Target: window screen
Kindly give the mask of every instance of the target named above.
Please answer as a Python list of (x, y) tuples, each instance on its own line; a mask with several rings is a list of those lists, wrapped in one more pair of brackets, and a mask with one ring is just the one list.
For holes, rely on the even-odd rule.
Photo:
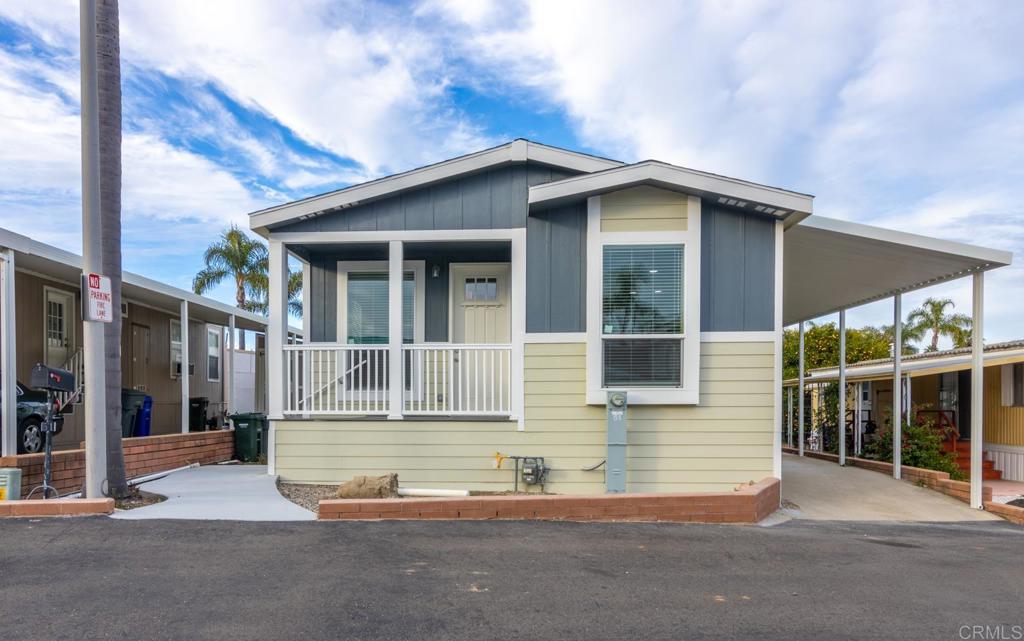
[[(388, 274), (384, 272), (349, 272), (347, 294), (347, 342), (353, 344), (388, 344)], [(402, 289), (403, 343), (412, 343), (414, 339), (414, 305), (415, 285), (413, 272), (406, 272), (403, 277)]]
[[(603, 386), (681, 387), (681, 369), (683, 322), (683, 247), (679, 245), (604, 246), (603, 263), (602, 326)], [(640, 334), (643, 338), (629, 338)]]

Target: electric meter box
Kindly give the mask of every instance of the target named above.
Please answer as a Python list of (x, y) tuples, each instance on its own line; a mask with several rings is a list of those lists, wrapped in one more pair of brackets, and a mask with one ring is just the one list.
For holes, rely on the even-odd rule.
[(21, 484), (22, 470), (19, 468), (0, 468), (0, 501), (17, 500), (21, 498)]

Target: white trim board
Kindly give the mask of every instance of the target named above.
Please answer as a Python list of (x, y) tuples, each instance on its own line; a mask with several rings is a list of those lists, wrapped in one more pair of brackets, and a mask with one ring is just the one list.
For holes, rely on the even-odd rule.
[(709, 332), (700, 332), (700, 338), (701, 342), (714, 343), (738, 343), (761, 342), (772, 342), (776, 341), (779, 334), (775, 331), (711, 331)]
[(540, 144), (522, 139), (518, 139), (503, 145), (342, 189), (250, 213), (250, 228), (266, 237), (268, 226), (317, 216), (328, 211), (354, 206), (407, 190), (422, 187), (448, 179), (504, 165), (532, 161), (537, 163), (579, 171), (590, 172), (621, 166), (621, 162)]
[(525, 343), (530, 344), (557, 344), (580, 343), (585, 343), (587, 339), (586, 332), (573, 332), (571, 333), (527, 333), (525, 336)]
[(649, 160), (634, 164), (610, 168), (596, 172), (532, 186), (529, 190), (529, 204), (556, 206), (565, 201), (584, 198), (641, 184), (646, 184), (708, 198), (721, 197), (731, 206), (735, 206), (753, 213), (767, 215), (786, 220), (790, 224), (812, 213), (813, 196), (655, 161)]

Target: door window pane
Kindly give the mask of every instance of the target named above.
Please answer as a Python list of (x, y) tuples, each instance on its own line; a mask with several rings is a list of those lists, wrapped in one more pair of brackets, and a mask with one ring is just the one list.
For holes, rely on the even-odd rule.
[(476, 302), (485, 301), (496, 301), (498, 297), (497, 290), (497, 279), (492, 277), (479, 277), (477, 278), (466, 278), (464, 286), (464, 297), (466, 301), (472, 301)]

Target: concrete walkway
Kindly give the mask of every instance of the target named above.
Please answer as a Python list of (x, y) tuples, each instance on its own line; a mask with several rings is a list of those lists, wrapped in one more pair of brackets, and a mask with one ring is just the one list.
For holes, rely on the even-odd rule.
[(971, 508), (965, 503), (932, 490), (894, 479), (881, 473), (853, 467), (842, 467), (827, 461), (783, 454), (782, 494), (785, 513), (795, 518), (818, 520), (871, 521), (961, 522), (970, 521), (1000, 521), (999, 517)]
[(267, 475), (265, 466), (249, 465), (209, 465), (173, 473), (164, 478), (144, 484), (144, 490), (169, 497), (164, 502), (132, 510), (116, 512), (111, 518), (135, 520), (146, 519), (237, 520), (244, 521), (294, 521), (315, 520), (315, 514), (283, 498), (276, 488), (275, 477)]

